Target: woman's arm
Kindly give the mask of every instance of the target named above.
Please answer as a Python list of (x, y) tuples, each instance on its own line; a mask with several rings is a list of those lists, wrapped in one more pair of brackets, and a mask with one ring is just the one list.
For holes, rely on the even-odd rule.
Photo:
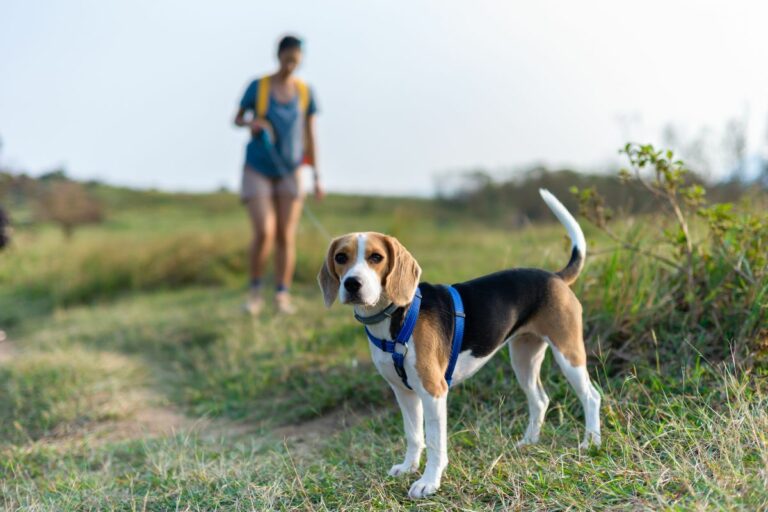
[(306, 120), (305, 152), (307, 163), (312, 167), (314, 179), (314, 185), (315, 195), (317, 199), (322, 199), (324, 195), (324, 192), (321, 185), (319, 171), (317, 166), (316, 149), (316, 140), (315, 115), (309, 115)]
[(250, 119), (246, 119), (247, 110), (243, 108), (239, 108), (234, 120), (234, 124), (239, 127), (246, 127), (250, 128), (251, 132), (255, 137), (263, 128), (271, 132), (271, 127), (268, 121), (259, 118), (253, 117)]
[(239, 127), (242, 127), (249, 126), (249, 122), (245, 120), (246, 109), (242, 108), (239, 108), (237, 112), (236, 116), (234, 120), (234, 124)]

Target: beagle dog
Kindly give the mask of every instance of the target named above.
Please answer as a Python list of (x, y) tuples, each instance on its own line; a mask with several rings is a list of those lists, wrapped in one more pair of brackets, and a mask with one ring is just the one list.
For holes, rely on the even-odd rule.
[[(389, 475), (396, 476), (418, 470), (426, 432), (427, 463), (423, 474), (410, 488), (409, 497), (420, 498), (437, 492), (447, 463), (447, 417), (446, 400), (449, 388), (445, 375), (451, 356), (454, 315), (450, 294), (444, 287), (419, 282), (422, 270), (414, 258), (394, 237), (372, 232), (347, 234), (333, 240), (318, 276), (326, 307), (330, 307), (337, 297), (341, 303), (353, 305), (357, 319), (374, 318), (375, 323), (366, 322), (370, 334), (383, 340), (394, 340), (418, 288), (421, 293), (421, 309), (402, 363), (411, 389), (396, 371), (391, 354), (369, 343), (374, 364), (393, 390), (402, 413), (407, 446), (404, 460), (390, 469)], [(585, 414), (585, 432), (582, 448), (600, 444), (600, 396), (588, 376), (582, 329), (582, 306), (569, 286), (575, 281), (583, 267), (586, 253), (586, 241), (579, 224), (561, 203), (548, 191), (540, 190), (541, 197), (566, 229), (572, 242), (572, 251), (569, 263), (557, 273), (527, 267), (505, 270), (453, 285), (464, 304), (465, 319), (464, 332), (454, 370), (452, 386), (474, 375), (504, 344), (509, 346), (514, 373), (527, 398), (530, 418), (519, 446), (537, 443), (549, 401), (540, 381), (540, 370), (547, 347), (551, 348), (556, 362), (580, 399)]]

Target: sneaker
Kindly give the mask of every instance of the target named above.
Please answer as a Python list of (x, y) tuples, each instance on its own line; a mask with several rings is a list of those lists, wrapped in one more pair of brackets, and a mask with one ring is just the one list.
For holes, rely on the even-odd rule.
[(275, 298), (275, 302), (277, 311), (282, 314), (291, 315), (296, 313), (296, 307), (292, 303), (290, 294), (286, 291), (281, 291), (276, 293)]
[(259, 314), (262, 310), (264, 306), (264, 300), (259, 290), (250, 290), (247, 298), (243, 306), (243, 310), (248, 314), (255, 316)]

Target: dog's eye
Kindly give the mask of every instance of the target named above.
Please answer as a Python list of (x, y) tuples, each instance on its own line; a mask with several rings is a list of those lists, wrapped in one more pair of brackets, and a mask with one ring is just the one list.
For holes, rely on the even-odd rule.
[(337, 253), (334, 258), (335, 262), (339, 264), (345, 264), (348, 260), (348, 258), (346, 254), (342, 253)]
[(379, 263), (383, 260), (383, 256), (382, 255), (377, 253), (374, 253), (369, 256), (369, 261), (370, 261), (375, 264)]

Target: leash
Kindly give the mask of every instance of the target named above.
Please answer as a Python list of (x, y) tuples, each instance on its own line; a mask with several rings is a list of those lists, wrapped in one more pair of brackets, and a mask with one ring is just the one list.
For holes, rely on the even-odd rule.
[[(366, 325), (365, 329), (366, 335), (371, 343), (382, 351), (392, 354), (393, 363), (397, 374), (408, 389), (413, 389), (408, 382), (404, 365), (405, 357), (408, 351), (408, 344), (416, 325), (422, 300), (421, 290), (418, 288), (408, 309), (402, 326), (394, 340), (387, 340), (378, 338), (372, 335)], [(452, 378), (461, 348), (464, 334), (465, 314), (462, 300), (457, 290), (449, 285), (441, 286), (448, 291), (452, 301), (454, 313), (454, 320), (450, 360), (444, 377), (450, 388), (452, 382)], [(360, 317), (355, 314), (355, 318), (365, 324), (378, 323), (370, 321), (370, 317)], [(384, 315), (389, 317), (391, 313)], [(398, 346), (402, 347), (398, 351)]]
[(305, 202), (303, 206), (303, 211), (306, 215), (306, 216), (318, 231), (329, 241), (333, 238), (331, 235), (312, 211), (307, 202)]

